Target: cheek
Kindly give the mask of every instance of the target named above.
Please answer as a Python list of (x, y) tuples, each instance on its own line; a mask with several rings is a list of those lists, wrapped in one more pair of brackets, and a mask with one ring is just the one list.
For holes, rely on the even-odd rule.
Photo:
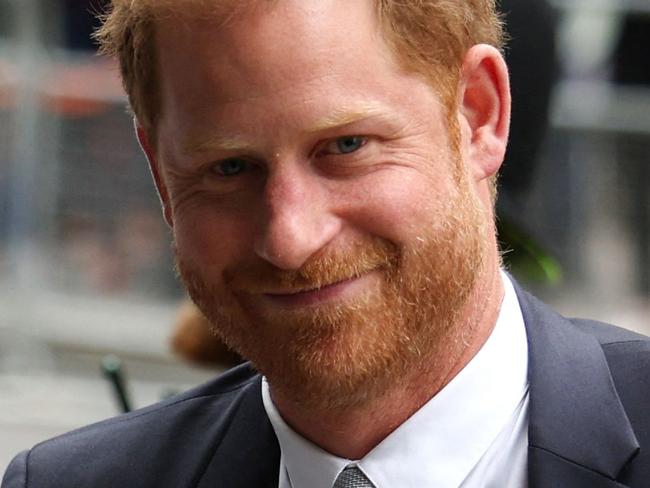
[(182, 258), (201, 268), (207, 273), (211, 267), (215, 271), (220, 270), (237, 260), (246, 246), (248, 238), (243, 219), (233, 216), (224, 216), (213, 210), (196, 208), (189, 212), (184, 212), (176, 216), (174, 224), (174, 240), (177, 251)]
[(355, 189), (356, 197), (351, 199), (349, 192), (345, 201), (352, 202), (346, 220), (365, 232), (387, 239), (397, 244), (411, 243), (426, 228), (431, 228), (443, 213), (449, 193), (445, 182), (433, 179), (418, 172), (410, 171), (397, 171), (376, 177), (359, 188)]

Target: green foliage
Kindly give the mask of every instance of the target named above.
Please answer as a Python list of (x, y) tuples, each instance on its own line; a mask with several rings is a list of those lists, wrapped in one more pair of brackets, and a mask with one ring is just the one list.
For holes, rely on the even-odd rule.
[(525, 231), (506, 218), (500, 218), (497, 223), (499, 239), (503, 253), (503, 261), (514, 276), (524, 281), (552, 285), (558, 285), (562, 280), (562, 269), (557, 260), (553, 257)]

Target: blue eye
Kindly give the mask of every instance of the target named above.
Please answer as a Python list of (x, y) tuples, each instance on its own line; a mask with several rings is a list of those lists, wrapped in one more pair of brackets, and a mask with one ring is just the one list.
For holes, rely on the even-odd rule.
[(323, 155), (343, 155), (353, 153), (362, 148), (367, 142), (367, 138), (362, 136), (345, 136), (328, 141), (319, 153)]
[(358, 136), (350, 136), (346, 137), (341, 137), (336, 140), (336, 144), (338, 151), (343, 154), (346, 154), (354, 152), (361, 148), (365, 143), (365, 138)]
[(249, 165), (249, 164), (246, 160), (234, 158), (230, 158), (219, 162), (213, 167), (212, 171), (220, 176), (229, 177), (235, 176), (247, 170)]

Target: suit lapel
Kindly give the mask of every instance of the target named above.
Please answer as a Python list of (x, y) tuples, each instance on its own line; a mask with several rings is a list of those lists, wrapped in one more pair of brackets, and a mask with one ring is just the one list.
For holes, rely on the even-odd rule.
[(602, 348), (595, 338), (578, 330), (571, 322), (551, 310), (532, 296), (515, 286), (522, 310), (528, 336), (530, 397), (529, 418), (529, 487), (568, 487), (611, 488), (624, 486), (614, 481), (621, 470), (640, 448), (615, 388)]
[(230, 406), (231, 412), (227, 412), (231, 421), (226, 429), (204, 474), (196, 488), (278, 488), (280, 452), (276, 436), (264, 409), (261, 396), (261, 376), (255, 381), (246, 387), (237, 402)]

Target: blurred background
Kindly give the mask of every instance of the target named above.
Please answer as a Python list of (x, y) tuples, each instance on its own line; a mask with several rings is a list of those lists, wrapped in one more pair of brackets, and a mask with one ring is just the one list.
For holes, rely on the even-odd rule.
[[(114, 62), (97, 57), (90, 37), (102, 0), (0, 0), (0, 473), (17, 451), (61, 432), (120, 413), (121, 407), (100, 365), (107, 354), (119, 355), (131, 405), (138, 408), (210, 378), (215, 370), (190, 366), (170, 352), (169, 339), (184, 295), (173, 274), (169, 240), (144, 158), (136, 143)], [(650, 0), (550, 0), (536, 13), (543, 0), (502, 1), (512, 38), (507, 55), (511, 64), (515, 102), (513, 143), (504, 174), (499, 214), (561, 270), (541, 276), (512, 269), (526, 285), (564, 314), (599, 319), (650, 334), (650, 57)]]

